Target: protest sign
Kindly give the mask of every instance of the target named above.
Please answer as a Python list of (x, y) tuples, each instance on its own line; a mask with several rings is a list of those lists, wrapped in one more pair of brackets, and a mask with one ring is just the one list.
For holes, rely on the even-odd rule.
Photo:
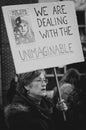
[(6, 26), (7, 31), (9, 39), (10, 46), (11, 48), (15, 66), (16, 70), (16, 73), (22, 73), (44, 68), (56, 67), (73, 63), (81, 62), (84, 61), (83, 53), (80, 39), (77, 21), (75, 9), (74, 4), (72, 1), (66, 1), (62, 2), (53, 2), (47, 3), (29, 4), (19, 5), (7, 6), (3, 6), (2, 9)]

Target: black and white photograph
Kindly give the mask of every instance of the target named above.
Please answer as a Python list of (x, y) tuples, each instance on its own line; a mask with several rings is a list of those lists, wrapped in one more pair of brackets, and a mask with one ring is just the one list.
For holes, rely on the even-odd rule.
[(0, 14), (1, 19), (0, 26), (1, 27), (0, 36), (0, 130), (86, 130), (86, 0), (23, 0), (4, 0), (0, 2)]

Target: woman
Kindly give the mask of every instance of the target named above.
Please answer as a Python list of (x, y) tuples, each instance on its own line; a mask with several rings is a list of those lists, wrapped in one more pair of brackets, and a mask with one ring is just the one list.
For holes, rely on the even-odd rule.
[[(10, 130), (20, 130), (18, 129), (27, 130), (35, 130), (33, 129), (40, 130), (55, 130), (54, 117), (58, 112), (56, 106), (57, 105), (52, 103), (54, 102), (45, 98), (46, 96), (46, 86), (48, 82), (48, 81), (46, 78), (46, 74), (44, 70), (38, 70), (33, 72), (22, 74), (19, 77), (19, 84), (17, 88), (17, 94), (14, 98), (13, 103), (7, 106), (6, 105), (5, 111), (5, 115), (6, 119), (9, 129)], [(61, 110), (67, 110), (67, 106), (63, 103), (61, 103)]]
[(17, 44), (24, 44), (27, 43), (25, 44), (35, 42), (35, 36), (30, 24), (28, 22), (26, 17), (17, 17), (15, 20), (14, 33)]

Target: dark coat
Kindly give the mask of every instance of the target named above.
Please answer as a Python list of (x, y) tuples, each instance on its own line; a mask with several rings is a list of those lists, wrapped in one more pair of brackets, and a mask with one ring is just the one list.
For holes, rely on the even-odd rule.
[(9, 130), (36, 130), (34, 129), (39, 130), (55, 130), (56, 128), (55, 124), (54, 124), (56, 119), (55, 119), (54, 120), (54, 115), (55, 115), (56, 118), (57, 118), (56, 114), (59, 112), (56, 109), (57, 113), (54, 114), (53, 113), (54, 113), (53, 111), (54, 105), (50, 102), (44, 98), (41, 102), (41, 105), (40, 106), (35, 103), (34, 102), (33, 100), (28, 98), (28, 99), (24, 96), (19, 94), (15, 96), (13, 103), (7, 106), (6, 105), (5, 112), (5, 116), (8, 124)]
[(3, 109), (2, 105), (0, 105), (0, 130), (8, 130), (5, 122), (4, 111), (4, 107)]

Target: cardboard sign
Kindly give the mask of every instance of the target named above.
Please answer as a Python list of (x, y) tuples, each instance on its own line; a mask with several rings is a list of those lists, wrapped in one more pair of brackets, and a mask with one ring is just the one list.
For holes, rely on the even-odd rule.
[(74, 4), (72, 1), (65, 1), (63, 2), (52, 2), (48, 3), (28, 4), (20, 5), (6, 6), (2, 7), (5, 22), (8, 35), (12, 53), (16, 70), (16, 73), (22, 73), (31, 71), (44, 68), (56, 67), (65, 65), (73, 63), (80, 62), (84, 61), (83, 53), (79, 34), (77, 21), (76, 16), (76, 14)]

